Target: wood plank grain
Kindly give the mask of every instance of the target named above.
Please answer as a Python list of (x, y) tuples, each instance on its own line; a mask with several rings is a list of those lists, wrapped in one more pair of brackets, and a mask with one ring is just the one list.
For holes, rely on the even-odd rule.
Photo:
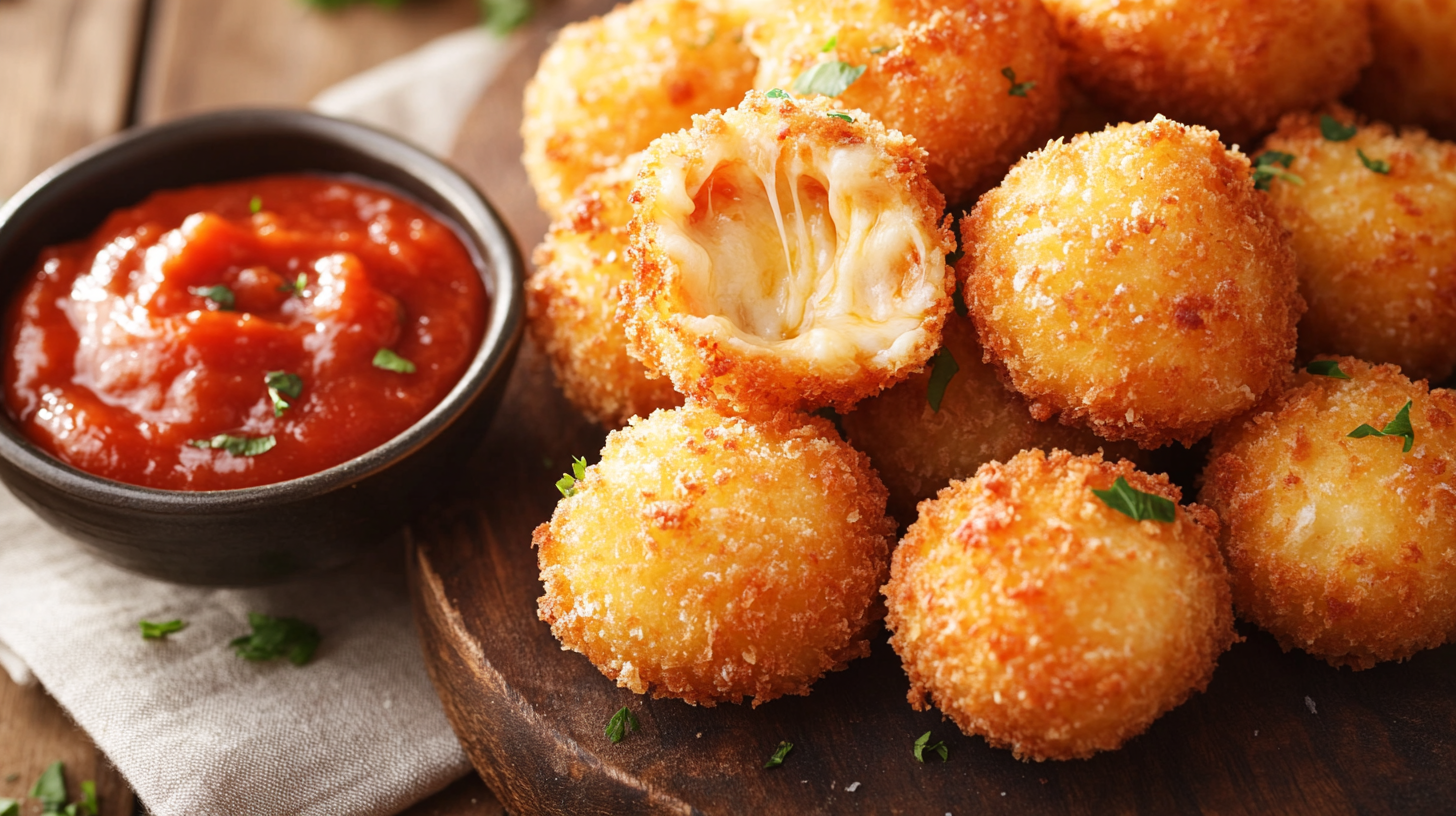
[(126, 118), (143, 5), (142, 0), (16, 0), (0, 3), (0, 147), (0, 201), (12, 194), (36, 173), (71, 152), (121, 128)]
[(334, 12), (317, 11), (296, 0), (157, 0), (140, 91), (139, 121), (152, 123), (206, 110), (245, 106), (300, 107), (325, 88), (360, 71), (408, 51), (440, 35), (474, 24), (479, 14), (476, 0), (439, 0), (391, 10), (367, 4)]
[[(69, 795), (79, 800), (81, 781), (95, 780), (102, 816), (133, 816), (134, 796), (124, 780), (82, 731), (72, 723), (57, 703), (38, 687), (21, 688), (0, 671), (0, 798), (23, 798), (44, 769), (57, 760), (64, 761)], [(38, 801), (26, 799), (21, 810), (22, 816), (36, 816), (42, 809)]]

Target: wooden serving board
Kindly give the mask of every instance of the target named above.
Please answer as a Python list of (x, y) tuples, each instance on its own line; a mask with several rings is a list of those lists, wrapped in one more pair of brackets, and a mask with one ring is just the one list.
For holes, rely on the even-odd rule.
[[(1435, 813), (1456, 810), (1456, 647), (1449, 646), (1363, 672), (1339, 671), (1298, 652), (1286, 654), (1264, 633), (1245, 626), (1246, 639), (1224, 656), (1208, 690), (1166, 715), (1122, 749), (1084, 761), (1023, 763), (956, 728), (934, 711), (917, 714), (906, 704), (907, 680), (882, 631), (870, 656), (818, 681), (809, 697), (782, 698), (760, 706), (693, 707), (676, 700), (654, 700), (617, 687), (579, 654), (563, 651), (535, 611), (542, 589), (529, 536), (536, 525), (548, 519), (558, 496), (553, 484), (573, 454), (595, 460), (605, 434), (578, 417), (557, 393), (539, 351), (526, 346), (498, 419), (473, 465), (472, 479), (411, 531), (410, 580), (430, 672), (457, 733), (479, 772), (511, 813), (851, 813), (960, 814), (979, 813)], [(602, 733), (610, 715), (625, 704), (640, 718), (641, 730), (615, 746)], [(918, 763), (911, 754), (914, 739), (928, 730), (949, 745), (949, 761)], [(780, 769), (761, 767), (781, 740), (795, 745)]]

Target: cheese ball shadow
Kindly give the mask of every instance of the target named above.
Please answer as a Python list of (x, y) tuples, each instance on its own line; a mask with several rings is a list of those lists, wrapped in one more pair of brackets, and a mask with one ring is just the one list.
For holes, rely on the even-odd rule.
[(716, 0), (634, 0), (603, 16), (564, 27), (542, 57), (537, 73), (525, 89), (522, 131), (524, 146), (523, 162), (542, 209), (554, 219), (560, 216), (567, 201), (585, 178), (644, 148), (657, 136), (689, 126), (692, 114), (733, 106), (751, 86), (757, 61), (742, 43), (743, 14)]
[(634, 691), (708, 706), (752, 697), (754, 707), (782, 695), (805, 694), (817, 678), (869, 653), (868, 633), (884, 613), (876, 591), (886, 577), (893, 524), (884, 514), (886, 493), (865, 457), (844, 443), (825, 419), (788, 413), (760, 423), (727, 417), (691, 403), (680, 409), (659, 411), (609, 435), (602, 456), (533, 536), (545, 589), (538, 610), (564, 648), (584, 654), (602, 673)]
[[(1360, 121), (1347, 109), (1335, 107), (1321, 115), (1305, 113), (1288, 115), (1264, 144), (1265, 155), (1287, 157), (1292, 177), (1272, 178), (1265, 183), (1277, 218), (1289, 230), (1298, 261), (1301, 291), (1310, 308), (1298, 325), (1301, 355), (1342, 354), (1398, 366), (1409, 376), (1440, 381), (1456, 371), (1456, 144), (1431, 139), (1417, 129), (1397, 133), (1384, 124)], [(1331, 134), (1350, 137), (1336, 142), (1322, 134), (1322, 116), (1339, 123)]]
[(778, 410), (810, 410), (828, 405), (842, 410), (919, 370), (939, 344), (941, 324), (951, 308), (952, 277), (944, 256), (956, 245), (948, 228), (942, 225), (944, 201), (925, 176), (924, 151), (859, 110), (844, 110), (823, 96), (804, 100), (752, 92), (735, 109), (695, 117), (693, 128), (659, 138), (647, 151), (634, 193), (631, 255), (637, 274), (625, 291), (621, 309), (632, 351), (651, 371), (668, 375), (679, 392), (728, 412), (770, 414)]
[[(1220, 539), (1232, 576), (1237, 613), (1272, 633), (1286, 651), (1296, 647), (1333, 665), (1363, 669), (1444, 644), (1456, 633), (1456, 439), (1456, 393), (1406, 379), (1396, 367), (1333, 357), (1340, 378), (1301, 372), (1294, 387), (1244, 419), (1218, 431), (1199, 497), (1225, 521)], [(1362, 426), (1385, 431), (1405, 410), (1412, 441), (1401, 435), (1351, 437)]]
[(1191, 446), (1215, 426), (1252, 407), (1263, 394), (1285, 383), (1296, 349), (1295, 326), (1305, 306), (1298, 293), (1294, 254), (1263, 193), (1255, 189), (1246, 157), (1223, 146), (1211, 131), (1158, 118), (1148, 123), (1122, 125), (1048, 146), (1017, 164), (999, 187), (986, 194), (960, 225), (967, 253), (955, 266), (987, 356), (1011, 386), (1029, 400), (1033, 417), (1086, 425), (1109, 440), (1131, 439), (1147, 450), (1175, 440)]
[(683, 403), (666, 378), (649, 378), (641, 363), (628, 353), (625, 329), (615, 320), (620, 286), (632, 278), (632, 270), (627, 260), (628, 230), (632, 209), (627, 199), (641, 161), (638, 153), (614, 168), (589, 177), (566, 208), (564, 217), (553, 224), (533, 258), (537, 272), (526, 282), (528, 325), (532, 338), (547, 354), (564, 395), (585, 415), (611, 430), (623, 426), (629, 418)]
[[(1077, 457), (1067, 452), (1031, 450), (981, 468), (973, 479), (954, 483), (920, 506), (920, 516), (895, 551), (890, 582), (885, 586), (891, 642), (910, 680), (909, 702), (919, 711), (933, 704), (968, 734), (975, 734), (1025, 760), (1086, 758), (1099, 751), (1116, 749), (1209, 682), (1219, 656), (1236, 640), (1227, 574), (1213, 538), (1219, 522), (1211, 511), (1196, 505), (1177, 506), (1181, 492), (1164, 477), (1144, 474), (1127, 461), (1109, 465), (1097, 455)], [(1112, 508), (1092, 490), (1119, 490), (1119, 485), (1150, 494), (1165, 505), (1168, 520), (1136, 520)]]

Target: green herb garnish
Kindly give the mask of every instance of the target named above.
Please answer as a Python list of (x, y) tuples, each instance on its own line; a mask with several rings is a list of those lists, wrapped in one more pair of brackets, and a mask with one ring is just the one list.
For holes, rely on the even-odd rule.
[(217, 304), (222, 311), (232, 311), (235, 307), (235, 296), (232, 290), (224, 285), (220, 284), (208, 287), (192, 287), (188, 289), (190, 293), (210, 300)]
[(1363, 149), (1357, 148), (1357, 154), (1364, 166), (1373, 172), (1381, 174), (1388, 174), (1390, 171), (1390, 165), (1386, 160), (1380, 159), (1370, 159), (1363, 151)]
[(837, 45), (837, 34), (831, 37), (820, 49), (820, 53), (826, 53), (834, 49)]
[(40, 800), (46, 814), (59, 812), (66, 802), (66, 791), (64, 771), (64, 762), (56, 761), (46, 768), (34, 784), (29, 793), (30, 797)]
[(1301, 187), (1305, 181), (1297, 175), (1287, 172), (1284, 168), (1288, 168), (1293, 162), (1295, 158), (1292, 154), (1275, 151), (1267, 151), (1258, 155), (1253, 161), (1253, 176), (1255, 188), (1259, 190), (1269, 191), (1272, 181), (1277, 178)]
[(290, 283), (285, 283), (277, 287), (277, 291), (290, 294), (288, 295), (302, 298), (308, 282), (307, 273), (299, 273), (295, 280)]
[(1343, 124), (1333, 117), (1327, 114), (1320, 117), (1320, 129), (1323, 136), (1327, 141), (1342, 142), (1353, 138), (1357, 131), (1356, 126)]
[(890, 46), (877, 46), (869, 49), (869, 53), (873, 55), (877, 55), (885, 52), (890, 50)]
[(263, 205), (262, 200), (259, 196), (255, 196), (250, 200), (249, 207), (250, 214), (257, 214), (261, 212)]
[(932, 369), (927, 391), (927, 398), (930, 406), (934, 412), (939, 412), (948, 384), (959, 370), (958, 364), (948, 348), (942, 347), (933, 358)]
[(219, 434), (207, 439), (190, 440), (187, 444), (191, 446), (203, 449), (214, 449), (223, 450), (234, 456), (256, 456), (271, 450), (276, 444), (276, 438), (272, 435), (261, 437), (248, 437), (225, 434)]
[(315, 627), (296, 618), (284, 617), (276, 618), (262, 613), (250, 613), (248, 617), (253, 633), (235, 638), (229, 643), (239, 656), (251, 661), (267, 661), (282, 657), (299, 666), (306, 664), (313, 656), (322, 638)]
[(1015, 71), (1009, 66), (1002, 69), (1001, 73), (1010, 83), (1010, 87), (1008, 91), (1008, 96), (1024, 97), (1028, 97), (1028, 92), (1034, 88), (1037, 83), (1032, 81), (1017, 83)]
[(854, 119), (847, 114), (840, 112), (832, 112), (827, 114), (828, 117), (842, 120), (846, 122), (853, 123)]
[(1409, 414), (1414, 401), (1408, 401), (1388, 424), (1383, 429), (1378, 430), (1367, 424), (1362, 424), (1346, 436), (1350, 438), (1363, 438), (1371, 436), (1380, 437), (1404, 437), (1405, 441), (1402, 452), (1409, 452), (1413, 447), (1415, 436)]
[(587, 464), (584, 458), (578, 457), (573, 457), (572, 466), (572, 473), (564, 474), (555, 484), (562, 497), (569, 498), (576, 494), (576, 482), (584, 478)]
[(79, 804), (78, 816), (99, 816), (99, 804), (94, 781), (86, 780), (81, 783), (82, 799)]
[(0, 816), (19, 816), (19, 804), (17, 800), (8, 798), (0, 798)]
[(942, 761), (948, 761), (948, 748), (943, 740), (932, 744), (927, 744), (932, 733), (928, 731), (914, 741), (913, 752), (917, 761), (924, 762), (924, 752), (929, 751), (939, 755)]
[(416, 371), (415, 365), (410, 361), (400, 356), (390, 349), (381, 348), (376, 353), (372, 361), (374, 367), (399, 373), (411, 374)]
[(1138, 521), (1151, 520), (1170, 523), (1176, 520), (1176, 504), (1172, 501), (1160, 496), (1140, 491), (1130, 486), (1123, 476), (1118, 476), (1110, 490), (1092, 489), (1092, 492), (1110, 508)]
[(765, 93), (765, 97), (772, 99), (785, 99), (789, 98), (789, 94), (781, 89), (777, 88), (773, 88)]
[(793, 748), (793, 744), (786, 741), (781, 741), (772, 755), (764, 765), (765, 769), (778, 767), (782, 765), (785, 758)]
[(295, 399), (300, 396), (303, 385), (302, 379), (298, 375), (282, 371), (268, 371), (265, 376), (265, 382), (270, 400), (272, 401), (275, 417), (279, 417), (292, 405), (284, 397)]
[(1308, 364), (1305, 369), (1308, 373), (1343, 380), (1349, 380), (1352, 378), (1340, 369), (1338, 361), (1334, 360), (1317, 360)]
[(149, 640), (164, 639), (167, 635), (178, 632), (186, 628), (187, 624), (183, 620), (178, 619), (164, 622), (156, 623), (145, 620), (139, 621), (142, 637)]
[(830, 97), (838, 97), (866, 71), (867, 66), (856, 66), (835, 60), (820, 63), (806, 70), (795, 79), (792, 88), (797, 94), (818, 94)]
[(529, 20), (534, 10), (534, 3), (530, 0), (480, 0), (481, 20), (494, 34), (502, 35), (514, 30)]
[(637, 718), (627, 707), (623, 707), (613, 714), (605, 728), (604, 733), (613, 744), (620, 743), (632, 731), (640, 731), (640, 724)]

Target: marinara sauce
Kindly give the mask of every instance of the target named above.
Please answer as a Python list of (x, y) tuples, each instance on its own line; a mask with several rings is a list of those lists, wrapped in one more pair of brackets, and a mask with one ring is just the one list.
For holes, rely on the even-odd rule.
[(453, 231), (419, 206), (386, 191), (338, 178), (287, 175), (156, 193), (135, 207), (118, 210), (88, 239), (47, 249), (7, 312), (5, 372), (5, 408), (35, 443), (66, 463), (105, 478), (173, 491), (232, 489), (287, 480), (329, 468), (378, 446), (419, 420), (456, 384), (472, 360), (484, 330), (487, 297), (470, 255)]

